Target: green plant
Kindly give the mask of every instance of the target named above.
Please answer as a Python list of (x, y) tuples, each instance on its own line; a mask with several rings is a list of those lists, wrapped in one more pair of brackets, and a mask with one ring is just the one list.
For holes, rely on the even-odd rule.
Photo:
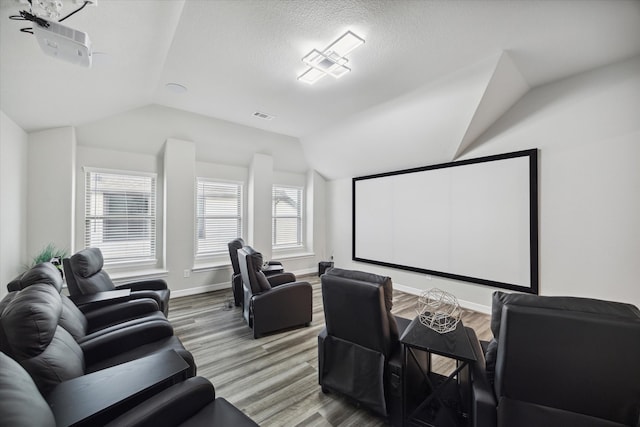
[(58, 249), (53, 243), (49, 243), (49, 244), (42, 248), (32, 259), (30, 263), (25, 265), (25, 271), (36, 265), (44, 262), (48, 262), (55, 258), (61, 259), (67, 257), (68, 253), (65, 249)]

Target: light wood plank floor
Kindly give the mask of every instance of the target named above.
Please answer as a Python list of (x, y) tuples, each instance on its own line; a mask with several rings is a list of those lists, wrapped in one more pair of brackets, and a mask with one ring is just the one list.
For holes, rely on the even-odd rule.
[[(240, 308), (228, 308), (227, 303), (232, 297), (231, 289), (172, 299), (170, 303), (169, 318), (175, 329), (175, 333), (195, 358), (199, 375), (207, 378), (214, 384), (217, 396), (225, 398), (248, 415), (261, 426), (385, 426), (384, 420), (362, 408), (357, 408), (345, 399), (333, 394), (323, 395), (318, 384), (317, 336), (324, 326), (324, 316), (319, 278), (313, 276), (299, 277), (313, 284), (313, 321), (309, 327), (294, 330), (253, 339), (251, 330), (243, 320)], [(473, 328), (481, 339), (490, 339), (489, 316), (468, 310), (463, 310), (463, 323)], [(394, 314), (409, 318), (415, 318), (416, 296), (394, 290)], [(448, 359), (434, 360), (434, 370), (448, 369)]]

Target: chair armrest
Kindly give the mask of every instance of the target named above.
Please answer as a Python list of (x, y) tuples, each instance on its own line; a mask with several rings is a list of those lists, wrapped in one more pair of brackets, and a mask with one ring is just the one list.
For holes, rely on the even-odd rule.
[(296, 282), (296, 278), (294, 274), (286, 272), (287, 273), (280, 273), (265, 275), (269, 283), (273, 287), (277, 287), (283, 284), (291, 283)]
[(486, 372), (484, 355), (481, 344), (472, 328), (465, 328), (471, 344), (476, 355), (478, 361), (469, 364), (470, 372), (471, 400), (472, 422), (472, 427), (495, 427), (497, 424), (497, 403), (493, 388), (489, 380)]
[(282, 263), (279, 261), (271, 260), (267, 262), (269, 263), (267, 264), (271, 265), (282, 266)]
[(292, 282), (275, 287), (269, 290), (253, 296), (250, 301), (251, 309), (253, 316), (253, 326), (254, 338), (256, 338), (264, 333), (288, 327), (310, 323), (312, 319), (312, 286), (307, 282)]
[(125, 412), (139, 401), (150, 398), (163, 390), (184, 379), (188, 365), (174, 350), (158, 353), (68, 380), (60, 383), (47, 395), (46, 399), (54, 414), (57, 425), (102, 425)]
[(166, 281), (162, 279), (152, 279), (148, 280), (131, 282), (116, 286), (116, 289), (131, 289), (132, 291), (153, 290), (164, 290), (168, 288)]
[(268, 305), (271, 306), (275, 304), (281, 305), (281, 309), (292, 309), (287, 305), (301, 302), (307, 295), (311, 295), (312, 291), (311, 285), (307, 282), (288, 282), (290, 283), (285, 283), (271, 289), (254, 295), (252, 299), (254, 310), (254, 316), (256, 307)]
[(153, 320), (103, 334), (87, 341), (79, 343), (85, 357), (86, 364), (89, 365), (135, 348), (173, 335), (173, 329), (170, 323), (166, 320)]
[(193, 377), (164, 390), (112, 421), (106, 426), (153, 425), (179, 425), (209, 404), (215, 399), (215, 390), (211, 382), (202, 377)]
[(98, 308), (84, 313), (88, 323), (89, 330), (98, 330), (114, 324), (119, 323), (153, 313), (159, 311), (159, 307), (155, 300), (148, 298), (141, 298)]
[(101, 307), (124, 302), (130, 299), (131, 290), (127, 289), (104, 291), (91, 294), (77, 295), (69, 296), (69, 299), (84, 313)]

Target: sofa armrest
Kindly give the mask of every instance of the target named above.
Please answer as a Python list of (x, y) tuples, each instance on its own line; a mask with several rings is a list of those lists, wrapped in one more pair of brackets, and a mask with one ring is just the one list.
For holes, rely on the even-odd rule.
[(118, 290), (104, 291), (91, 294), (85, 294), (69, 296), (69, 299), (84, 313), (97, 309), (97, 308), (124, 302), (130, 299), (131, 295), (131, 291), (128, 289), (122, 289)]
[(271, 286), (274, 287), (280, 286), (283, 284), (292, 283), (296, 281), (296, 276), (292, 273), (277, 273), (265, 275)]
[(497, 403), (493, 388), (488, 378), (486, 371), (484, 354), (481, 344), (472, 328), (465, 328), (471, 344), (476, 355), (478, 361), (469, 364), (470, 376), (471, 407), (472, 427), (495, 427), (497, 424)]
[(173, 329), (170, 323), (166, 320), (153, 320), (103, 334), (87, 341), (79, 343), (85, 357), (86, 364), (89, 365), (135, 348), (173, 335)]
[(88, 323), (89, 330), (96, 331), (115, 324), (154, 313), (159, 311), (159, 307), (155, 300), (148, 298), (141, 298), (98, 308), (84, 313)]
[(312, 286), (307, 282), (289, 282), (280, 285), (269, 290), (254, 295), (253, 297), (254, 317), (256, 314), (255, 309), (261, 310), (257, 307), (271, 307), (280, 306), (280, 310), (289, 310), (293, 307), (289, 305), (304, 302), (307, 296), (312, 294)]
[(269, 290), (253, 296), (250, 301), (252, 307), (254, 338), (264, 334), (262, 333), (296, 325), (309, 324), (312, 319), (312, 286), (307, 282), (292, 282), (275, 287)]
[(132, 291), (155, 290), (164, 290), (168, 289), (166, 281), (162, 279), (152, 279), (148, 280), (131, 282), (123, 284), (116, 286), (116, 289), (131, 289)]
[(215, 400), (215, 390), (211, 382), (202, 377), (193, 377), (164, 390), (112, 421), (106, 426), (136, 426), (143, 425), (147, 426), (162, 425), (178, 425)]
[(184, 379), (188, 364), (174, 351), (158, 352), (152, 355), (68, 380), (60, 383), (48, 394), (46, 399), (54, 414), (57, 425), (102, 425), (125, 412), (135, 403), (148, 398)]

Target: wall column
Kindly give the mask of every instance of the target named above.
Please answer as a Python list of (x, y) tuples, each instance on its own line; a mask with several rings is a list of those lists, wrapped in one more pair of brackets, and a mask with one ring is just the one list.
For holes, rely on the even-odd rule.
[(71, 255), (75, 250), (75, 228), (76, 140), (75, 127), (63, 127), (29, 134), (28, 152), (27, 245), (27, 258), (30, 259), (49, 243), (53, 243), (58, 249), (67, 250)]
[(248, 229), (246, 235), (246, 243), (250, 245), (263, 254), (265, 260), (271, 259), (272, 255), (272, 227), (271, 223), (272, 219), (272, 197), (273, 175), (273, 157), (263, 154), (254, 154), (249, 170), (249, 177), (247, 189), (248, 197)]
[(184, 278), (184, 271), (189, 270), (189, 276), (193, 266), (194, 252), (195, 220), (195, 146), (193, 142), (174, 139), (168, 139), (165, 144), (164, 151), (164, 255), (165, 268), (169, 271), (167, 280), (173, 290), (187, 288), (191, 279)]

